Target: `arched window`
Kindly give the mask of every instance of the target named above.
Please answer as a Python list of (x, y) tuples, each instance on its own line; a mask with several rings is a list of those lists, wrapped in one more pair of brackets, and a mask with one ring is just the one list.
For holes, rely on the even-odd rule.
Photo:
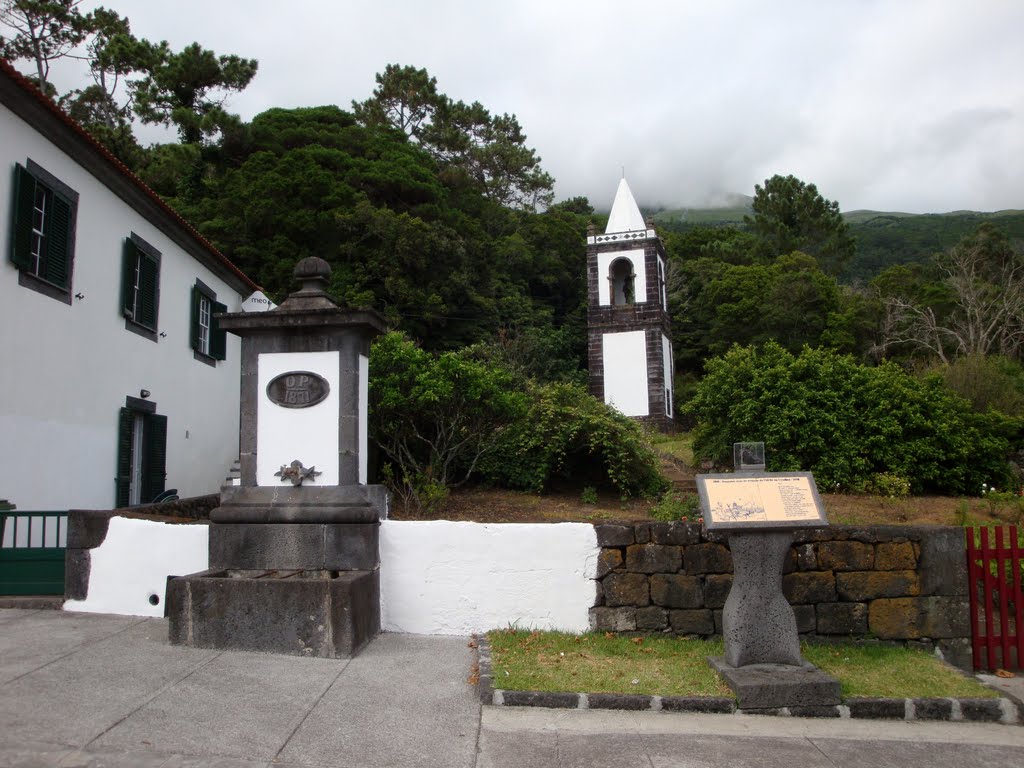
[(632, 262), (626, 258), (620, 258), (611, 262), (609, 269), (610, 294), (612, 305), (618, 306), (631, 304), (635, 303), (635, 275)]

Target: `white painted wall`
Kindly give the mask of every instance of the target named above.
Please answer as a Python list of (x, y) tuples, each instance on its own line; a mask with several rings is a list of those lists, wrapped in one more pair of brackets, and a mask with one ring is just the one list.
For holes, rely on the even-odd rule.
[[(208, 526), (204, 524), (171, 524), (112, 516), (104, 543), (90, 551), (91, 565), (87, 600), (69, 600), (64, 603), (64, 610), (160, 617), (164, 615), (166, 580), (169, 575), (180, 576), (208, 569)], [(160, 598), (156, 606), (150, 603), (152, 594)]]
[[(303, 483), (311, 485), (337, 485), (339, 481), (338, 453), (339, 449), (340, 378), (339, 351), (302, 353), (265, 353), (258, 356), (257, 454), (256, 485), (279, 487), (282, 479), (273, 475), (297, 458), (306, 467), (314, 467), (322, 474)], [(286, 408), (272, 402), (266, 394), (267, 386), (273, 378), (288, 371), (310, 371), (319, 375), (327, 381), (330, 390), (326, 398), (314, 406), (303, 408)]]
[[(439, 521), (424, 522), (383, 520), (380, 531), (382, 628), (387, 631), (427, 634), (463, 634), (510, 626), (583, 632), (589, 628), (589, 608), (594, 605), (596, 567), (599, 549), (592, 524), (486, 524)], [(91, 550), (91, 569), (87, 600), (65, 602), (65, 610), (156, 616), (163, 616), (166, 578), (205, 570), (208, 566), (208, 526), (204, 524), (172, 525), (153, 521), (113, 517), (102, 546)], [(154, 593), (161, 599), (156, 607), (148, 602)]]
[(599, 305), (604, 306), (611, 305), (610, 284), (608, 279), (611, 262), (624, 257), (632, 262), (635, 275), (634, 290), (634, 299), (636, 303), (647, 302), (646, 285), (646, 266), (643, 249), (599, 253), (597, 259), (599, 298)]
[(659, 277), (660, 295), (660, 299), (663, 311), (668, 311), (667, 298), (667, 272), (665, 262), (659, 255), (657, 261)]
[(380, 536), (382, 627), (387, 631), (427, 634), (462, 634), (512, 626), (580, 632), (589, 628), (589, 608), (594, 605), (596, 566), (599, 549), (592, 524), (486, 524), (440, 521), (383, 521)]
[(613, 406), (626, 416), (649, 416), (648, 373), (646, 342), (646, 332), (641, 330), (617, 333), (607, 333), (602, 335), (604, 378), (604, 395), (606, 403)]
[[(0, 256), (0, 384), (0, 495), (24, 509), (110, 508), (115, 502), (118, 413), (128, 395), (138, 397), (141, 389), (149, 390), (158, 413), (168, 417), (167, 486), (186, 496), (215, 492), (238, 454), (238, 422), (240, 339), (227, 335), (227, 359), (212, 367), (194, 359), (189, 340), (191, 289), (197, 277), (217, 292), (217, 298), (235, 312), (243, 297), (15, 115), (0, 104), (0, 213), (2, 249)], [(28, 157), (79, 193), (72, 293), (85, 294), (70, 306), (21, 286), (9, 255), (14, 163), (25, 164)], [(125, 330), (120, 308), (122, 241), (133, 231), (161, 252), (159, 331), (167, 335), (154, 342)]]
[(668, 337), (662, 334), (662, 348), (664, 379), (666, 386), (666, 415), (673, 416), (673, 405), (671, 395), (671, 389), (674, 385), (674, 366), (672, 346)]

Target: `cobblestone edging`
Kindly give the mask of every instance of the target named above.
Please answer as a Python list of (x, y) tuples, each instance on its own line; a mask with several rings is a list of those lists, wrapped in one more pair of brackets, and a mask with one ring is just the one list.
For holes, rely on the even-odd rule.
[(929, 698), (925, 699), (851, 698), (836, 706), (810, 707), (787, 707), (775, 709), (739, 710), (731, 697), (664, 697), (655, 695), (524, 691), (505, 690), (495, 686), (490, 646), (485, 635), (476, 635), (479, 674), (477, 688), (481, 704), (498, 706), (518, 706), (565, 709), (593, 709), (678, 712), (853, 719), (883, 719), (913, 721), (983, 722), (1021, 725), (1022, 717), (1017, 704), (1008, 698), (984, 699)]

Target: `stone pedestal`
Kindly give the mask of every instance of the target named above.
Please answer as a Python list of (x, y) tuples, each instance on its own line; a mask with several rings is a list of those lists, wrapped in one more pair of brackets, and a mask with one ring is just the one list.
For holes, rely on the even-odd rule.
[(782, 593), (782, 574), (785, 558), (793, 538), (791, 531), (734, 532), (729, 535), (729, 545), (733, 560), (734, 574), (732, 586), (723, 611), (723, 632), (726, 663), (735, 668), (753, 664), (779, 664), (799, 666), (801, 662), (798, 633), (794, 612)]
[(821, 707), (835, 706), (841, 702), (839, 681), (805, 661), (799, 665), (769, 664), (754, 664), (738, 667), (727, 664), (722, 656), (709, 659), (711, 664), (722, 676), (726, 683), (736, 695), (738, 707), (743, 710), (763, 710), (767, 709)]
[(226, 488), (220, 506), (212, 512), (209, 538), (210, 570), (170, 581), (168, 595), (171, 643), (200, 647), (227, 648), (331, 658), (353, 656), (379, 632), (379, 521), (382, 514), (361, 485), (324, 488)]
[(323, 291), (331, 268), (322, 259), (306, 258), (295, 269), (304, 286), (273, 311), (218, 316), (221, 327), (243, 337), (240, 428), (240, 485), (223, 489), (220, 505), (210, 515), (209, 570), (170, 581), (167, 598), (171, 642), (200, 647), (229, 648), (323, 657), (352, 656), (380, 631), (378, 525), (386, 513), (386, 495), (381, 488), (367, 485), (367, 375), (370, 338), (383, 330), (383, 319), (373, 311), (339, 309)]
[(792, 531), (730, 532), (729, 542), (734, 568), (733, 583), (723, 611), (724, 656), (709, 660), (736, 695), (739, 708), (750, 710), (773, 709), (785, 707), (825, 707), (840, 704), (840, 682), (801, 658), (798, 632), (794, 612), (782, 592), (782, 575), (785, 558), (793, 538)]

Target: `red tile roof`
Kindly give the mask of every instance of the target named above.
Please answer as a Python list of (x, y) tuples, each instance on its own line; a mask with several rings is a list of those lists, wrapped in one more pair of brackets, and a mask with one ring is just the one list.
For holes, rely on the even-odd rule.
[(13, 67), (6, 59), (0, 58), (0, 74), (7, 77), (23, 90), (27, 96), (35, 100), (58, 120), (82, 138), (94, 151), (156, 204), (167, 216), (188, 233), (215, 261), (219, 262), (254, 291), (261, 287), (250, 278), (204, 237), (189, 223), (104, 146), (68, 115), (51, 99), (44, 94), (38, 87)]

